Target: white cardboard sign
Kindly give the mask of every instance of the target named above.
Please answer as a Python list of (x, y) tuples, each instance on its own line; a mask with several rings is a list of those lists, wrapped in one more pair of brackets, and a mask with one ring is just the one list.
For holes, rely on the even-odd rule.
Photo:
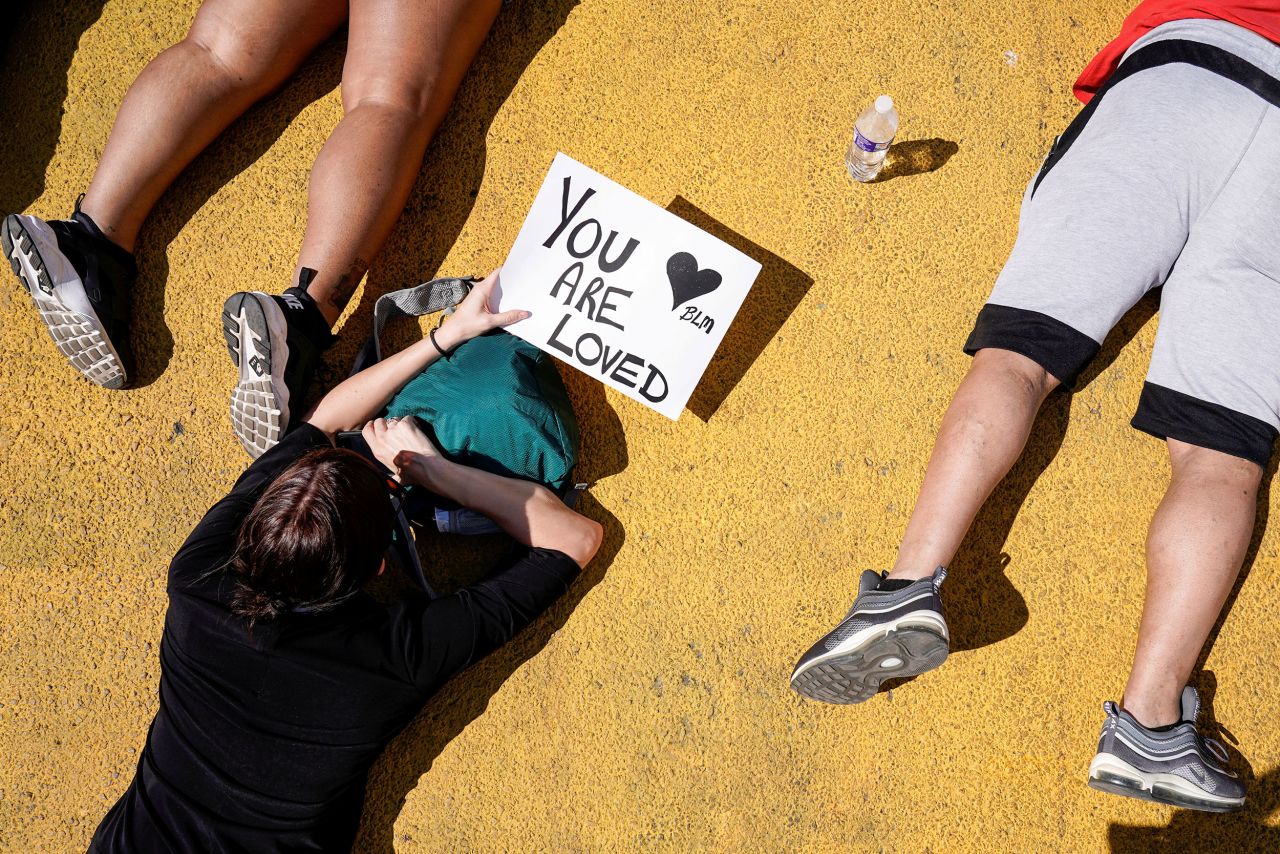
[(721, 241), (560, 152), (556, 156), (501, 272), (497, 310), (528, 309), (532, 316), (507, 329), (546, 352), (676, 421), (762, 268), (760, 264)]

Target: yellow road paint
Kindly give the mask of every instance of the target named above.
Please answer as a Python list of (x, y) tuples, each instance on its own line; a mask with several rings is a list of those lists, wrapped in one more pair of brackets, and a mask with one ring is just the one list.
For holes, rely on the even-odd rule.
[[(944, 589), (957, 648), (943, 668), (856, 708), (803, 703), (787, 686), (793, 660), (849, 606), (860, 570), (890, 563), (946, 403), (968, 364), (959, 347), (1014, 239), (1021, 190), (1077, 107), (1069, 92), (1075, 74), (1120, 25), (1128, 0), (1065, 3), (790, 0), (519, 0), (508, 5), (435, 143), (403, 218), (346, 322), (357, 332), (327, 354), (324, 382), (340, 379), (368, 325), (372, 294), (444, 273), (484, 272), (501, 262), (557, 149), (690, 219), (739, 240), (766, 268), (692, 406), (676, 424), (578, 375), (566, 377), (585, 427), (583, 479), (598, 480), (585, 509), (608, 526), (605, 554), (564, 606), (435, 699), (374, 770), (360, 849), (367, 851), (555, 850), (905, 851), (1277, 850), (1280, 736), (1277, 732), (1276, 534), (1259, 536), (1251, 573), (1207, 662), (1220, 687), (1213, 707), (1254, 765), (1253, 809), (1242, 817), (1207, 819), (1101, 794), (1084, 785), (1105, 698), (1119, 698), (1140, 610), (1144, 529), (1168, 475), (1161, 445), (1129, 429), (1156, 326), (1148, 313), (1130, 317), (1099, 376), (1073, 397), (1053, 397), (1020, 464), (962, 550)], [(0, 849), (16, 852), (79, 850), (130, 779), (155, 706), (166, 564), (189, 530), (246, 465), (225, 413), (233, 375), (217, 326), (222, 300), (236, 289), (282, 290), (291, 274), (305, 221), (307, 171), (340, 113), (341, 48), (332, 44), (200, 157), (163, 199), (141, 237), (135, 333), (147, 385), (119, 394), (81, 382), (60, 358), (13, 280), (0, 288), (0, 790)], [(0, 79), (0, 208), (62, 217), (89, 181), (125, 89), (150, 58), (184, 34), (196, 2), (39, 3), (9, 32)], [(904, 118), (886, 182), (854, 185), (841, 163), (855, 115), (881, 93), (892, 94)], [(451, 544), (434, 564), (450, 580), (493, 544)]]

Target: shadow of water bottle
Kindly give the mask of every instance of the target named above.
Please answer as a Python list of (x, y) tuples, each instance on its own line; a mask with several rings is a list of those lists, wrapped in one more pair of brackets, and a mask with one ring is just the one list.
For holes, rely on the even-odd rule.
[(897, 178), (931, 172), (941, 168), (960, 148), (955, 142), (938, 138), (922, 140), (913, 140), (896, 143), (890, 147), (883, 167), (877, 177), (868, 183), (878, 184)]

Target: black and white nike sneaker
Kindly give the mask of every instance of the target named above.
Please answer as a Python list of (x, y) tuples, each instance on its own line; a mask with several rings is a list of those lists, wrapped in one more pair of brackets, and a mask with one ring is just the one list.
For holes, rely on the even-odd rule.
[(239, 371), (239, 378), (231, 396), (230, 414), (234, 433), (248, 453), (255, 458), (274, 446), (289, 429), (292, 418), (302, 405), (322, 352), (334, 339), (313, 300), (298, 288), (291, 288), (279, 297), (259, 292), (238, 292), (225, 301), (222, 314), (223, 334), (232, 360)]
[(84, 377), (105, 388), (118, 389), (126, 387), (132, 378), (133, 362), (128, 330), (130, 290), (138, 274), (133, 255), (106, 238), (88, 216), (80, 211), (78, 202), (71, 220), (45, 221), (30, 215), (8, 215), (0, 226), (0, 243), (11, 267), (34, 302), (37, 311), (59, 350)]
[(1088, 786), (1106, 792), (1190, 809), (1213, 812), (1229, 812), (1241, 809), (1245, 802), (1245, 787), (1227, 766), (1228, 758), (1224, 746), (1199, 732), (1196, 723), (1200, 709), (1198, 694), (1192, 686), (1185, 686), (1181, 698), (1181, 720), (1172, 726), (1153, 730), (1146, 727), (1112, 701), (1102, 704), (1106, 717), (1101, 732), (1097, 752), (1089, 767)]
[(903, 585), (871, 570), (861, 573), (858, 597), (842, 622), (810, 648), (798, 661), (790, 681), (794, 690), (808, 698), (834, 704), (857, 704), (873, 697), (884, 680), (914, 676), (940, 666), (949, 654), (949, 636), (941, 605), (940, 588), (947, 571), (939, 566), (931, 576)]

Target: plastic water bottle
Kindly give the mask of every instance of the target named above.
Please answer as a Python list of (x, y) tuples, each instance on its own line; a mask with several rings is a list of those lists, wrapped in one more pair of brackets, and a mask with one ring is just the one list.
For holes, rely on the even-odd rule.
[[(502, 528), (488, 517), (468, 508), (461, 507), (450, 510), (435, 507), (433, 517), (438, 532), (470, 536), (503, 532)], [(589, 483), (577, 483), (562, 496), (562, 501), (573, 510), (581, 496), (589, 487)]]
[(846, 167), (851, 177), (861, 182), (872, 181), (881, 170), (888, 150), (898, 130), (899, 120), (892, 98), (887, 95), (882, 95), (857, 118), (854, 127), (854, 136), (846, 154)]
[(438, 531), (469, 536), (497, 533), (501, 533), (502, 528), (487, 517), (475, 511), (465, 508), (459, 508), (451, 510), (436, 508), (433, 513), (435, 523)]

